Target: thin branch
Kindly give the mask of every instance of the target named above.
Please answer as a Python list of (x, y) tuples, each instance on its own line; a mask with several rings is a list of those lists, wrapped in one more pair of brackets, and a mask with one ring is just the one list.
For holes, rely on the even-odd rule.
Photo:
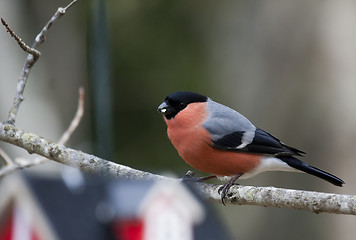
[(19, 158), (15, 159), (14, 163), (10, 165), (7, 165), (1, 168), (0, 171), (0, 178), (1, 178), (17, 170), (21, 169), (26, 168), (44, 163), (45, 162), (49, 160), (47, 159), (42, 157), (38, 157), (30, 160), (29, 159), (25, 159)]
[(2, 148), (0, 148), (0, 157), (6, 162), (7, 166), (14, 165), (14, 161), (10, 158)]
[(3, 19), (2, 20), (3, 25), (4, 25), (11, 36), (15, 38), (15, 39), (22, 49), (29, 53), (26, 60), (20, 76), (18, 80), (16, 93), (13, 104), (9, 112), (8, 119), (6, 123), (14, 125), (16, 119), (17, 113), (21, 103), (24, 99), (24, 95), (23, 95), (27, 80), (31, 69), (38, 59), (41, 53), (37, 51), (36, 48), (45, 41), (45, 36), (48, 31), (54, 22), (66, 13), (66, 12), (72, 5), (78, 1), (74, 0), (64, 8), (60, 7), (41, 31), (36, 37), (34, 42), (31, 48), (26, 45), (13, 31)]
[(5, 165), (7, 166), (3, 166), (0, 170), (0, 178), (4, 177), (18, 169), (19, 169), (21, 168), (17, 165)]
[[(0, 178), (5, 176), (9, 174), (14, 171), (25, 168), (41, 164), (49, 160), (44, 157), (39, 157), (32, 159), (26, 159), (18, 158), (13, 161), (0, 147), (0, 156), (7, 162), (7, 166), (2, 167), (0, 170)], [(64, 145), (70, 138), (72, 134), (76, 129), (78, 127), (84, 113), (85, 94), (84, 87), (79, 87), (78, 107), (76, 113), (71, 123), (68, 128), (63, 134), (58, 143)]]
[(28, 46), (21, 38), (17, 36), (14, 32), (9, 26), (3, 18), (1, 18), (1, 21), (2, 23), (5, 27), (11, 36), (15, 39), (18, 44), (23, 50), (24, 51), (28, 53), (33, 55), (35, 59), (39, 58), (40, 56), (40, 52), (37, 50)]
[(72, 134), (76, 129), (78, 127), (84, 113), (85, 95), (85, 91), (83, 87), (80, 87), (79, 90), (78, 105), (77, 110), (75, 116), (72, 121), (68, 128), (63, 134), (59, 141), (58, 140), (58, 144), (65, 145), (71, 136)]
[(45, 41), (45, 38), (46, 34), (51, 27), (53, 23), (65, 14), (67, 10), (73, 6), (77, 1), (78, 0), (73, 0), (72, 2), (65, 7), (59, 7), (56, 12), (48, 22), (43, 28), (39, 34), (36, 37), (32, 47), (35, 48), (36, 48)]
[[(12, 125), (0, 123), (0, 140), (4, 141), (25, 149), (30, 153), (35, 153), (57, 162), (75, 167), (84, 172), (105, 176), (118, 177), (133, 179), (146, 179), (157, 180), (168, 179), (165, 177), (138, 170), (102, 159), (55, 143), (31, 133), (16, 128)], [(233, 186), (230, 190), (226, 203), (245, 205), (252, 205), (270, 207), (291, 208), (310, 211), (318, 213), (322, 212), (344, 214), (356, 215), (356, 196), (332, 194), (306, 191), (293, 190), (267, 187)], [(220, 186), (210, 184), (200, 183), (195, 184), (205, 197), (216, 202), (221, 203), (221, 196), (217, 193)]]

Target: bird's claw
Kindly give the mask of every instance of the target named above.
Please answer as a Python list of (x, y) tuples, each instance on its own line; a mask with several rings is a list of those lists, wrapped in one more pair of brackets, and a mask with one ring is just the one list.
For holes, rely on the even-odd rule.
[(231, 187), (231, 186), (236, 185), (240, 185), (234, 182), (239, 178), (239, 177), (243, 175), (243, 173), (239, 173), (241, 174), (238, 174), (231, 179), (219, 188), (218, 191), (219, 195), (221, 192), (221, 200), (224, 206), (225, 204), (226, 206), (225, 201), (227, 197), (228, 192)]
[(233, 184), (234, 183), (227, 182), (218, 189), (218, 193), (221, 194), (221, 200), (223, 205), (226, 205), (225, 202), (227, 195), (227, 194), (229, 190)]
[(182, 181), (189, 182), (202, 182), (216, 177), (215, 175), (211, 175), (204, 177), (195, 177), (195, 172), (194, 172), (190, 170), (189, 170), (182, 179)]
[(190, 182), (197, 181), (197, 180), (199, 178), (195, 177), (195, 172), (194, 172), (190, 170), (183, 176), (182, 181)]

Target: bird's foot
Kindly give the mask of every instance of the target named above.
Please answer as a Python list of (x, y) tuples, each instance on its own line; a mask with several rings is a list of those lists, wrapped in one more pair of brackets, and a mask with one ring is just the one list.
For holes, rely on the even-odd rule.
[(218, 189), (218, 193), (221, 194), (221, 200), (223, 205), (226, 205), (225, 202), (226, 197), (229, 190), (234, 183), (232, 183), (229, 181), (223, 185)]
[(217, 178), (216, 177), (215, 175), (211, 175), (203, 177), (195, 177), (195, 172), (194, 172), (190, 170), (189, 170), (182, 179), (182, 181), (189, 182), (202, 182), (213, 178)]
[(225, 202), (228, 192), (231, 187), (231, 186), (236, 185), (240, 185), (235, 183), (235, 182), (238, 178), (242, 176), (243, 175), (242, 173), (237, 175), (232, 178), (218, 189), (218, 193), (221, 194), (221, 200), (224, 206), (225, 204), (226, 206)]

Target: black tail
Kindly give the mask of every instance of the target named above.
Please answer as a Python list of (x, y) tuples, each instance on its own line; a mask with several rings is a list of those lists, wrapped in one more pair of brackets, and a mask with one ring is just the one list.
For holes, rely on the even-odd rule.
[(337, 186), (343, 187), (342, 186), (344, 183), (344, 181), (337, 177), (331, 174), (319, 169), (309, 165), (294, 157), (290, 156), (280, 156), (282, 157), (277, 157), (286, 163), (290, 166), (299, 170), (315, 176), (325, 180)]

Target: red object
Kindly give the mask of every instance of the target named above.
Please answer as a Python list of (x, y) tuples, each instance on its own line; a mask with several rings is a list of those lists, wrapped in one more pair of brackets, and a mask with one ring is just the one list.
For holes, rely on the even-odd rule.
[[(14, 220), (14, 214), (12, 209), (11, 213), (6, 216), (4, 223), (1, 227), (0, 225), (0, 240), (13, 240), (15, 236), (14, 235), (14, 227), (15, 229)], [(33, 227), (32, 225), (30, 232), (27, 233), (32, 235), (30, 237), (29, 239), (32, 240), (41, 240), (39, 237), (39, 236)]]
[(13, 239), (13, 219), (12, 215), (9, 214), (5, 220), (5, 224), (2, 225), (0, 229), (0, 240), (9, 240)]
[(144, 225), (142, 221), (133, 219), (131, 220), (124, 220), (116, 222), (114, 229), (118, 240), (141, 240), (143, 239), (143, 235)]

